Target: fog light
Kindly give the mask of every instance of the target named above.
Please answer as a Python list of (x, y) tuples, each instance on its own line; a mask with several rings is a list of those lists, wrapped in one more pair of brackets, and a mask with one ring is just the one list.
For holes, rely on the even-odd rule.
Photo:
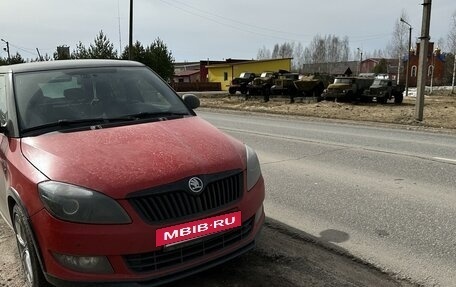
[(59, 263), (65, 267), (74, 271), (86, 273), (113, 273), (113, 270), (107, 258), (103, 256), (78, 256), (66, 255), (55, 253), (54, 252), (54, 256)]

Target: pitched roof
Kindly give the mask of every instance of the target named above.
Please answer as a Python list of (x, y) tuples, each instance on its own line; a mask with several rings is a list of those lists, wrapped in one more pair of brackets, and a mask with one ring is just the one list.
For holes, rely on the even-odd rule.
[(200, 70), (182, 70), (184, 71), (179, 71), (175, 72), (174, 77), (185, 77), (194, 75), (200, 73)]

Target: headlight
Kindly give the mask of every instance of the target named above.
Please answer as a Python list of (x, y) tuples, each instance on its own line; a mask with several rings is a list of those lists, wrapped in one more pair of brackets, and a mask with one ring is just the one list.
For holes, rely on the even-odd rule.
[(48, 181), (38, 184), (38, 188), (40, 196), (47, 210), (53, 214), (57, 218), (67, 221), (82, 223), (101, 224), (124, 224), (132, 222), (124, 209), (113, 199), (103, 194), (80, 187), (64, 183), (52, 181)]
[(247, 189), (248, 191), (254, 187), (254, 186), (258, 181), (261, 175), (261, 171), (259, 161), (257, 155), (254, 150), (250, 147), (246, 145), (247, 170)]

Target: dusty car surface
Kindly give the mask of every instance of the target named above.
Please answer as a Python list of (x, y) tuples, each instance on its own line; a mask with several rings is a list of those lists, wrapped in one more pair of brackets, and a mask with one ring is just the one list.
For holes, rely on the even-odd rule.
[(179, 96), (150, 69), (136, 62), (101, 60), (75, 60), (24, 64), (0, 67), (0, 127), (2, 171), (0, 178), (0, 213), (16, 234), (18, 248), (28, 286), (46, 286), (48, 281), (57, 286), (151, 286), (175, 280), (224, 262), (251, 249), (264, 220), (263, 204), (264, 186), (258, 159), (253, 149), (225, 134), (197, 116), (193, 111), (200, 103), (194, 95)]

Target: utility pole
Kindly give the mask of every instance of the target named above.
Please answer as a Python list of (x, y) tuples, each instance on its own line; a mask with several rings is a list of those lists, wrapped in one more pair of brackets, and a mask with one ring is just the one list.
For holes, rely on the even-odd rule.
[(406, 79), (405, 83), (406, 89), (406, 96), (408, 96), (409, 80), (410, 61), (411, 42), (412, 28), (412, 26), (402, 18), (399, 20), (409, 26), (409, 37), (408, 48), (408, 52), (407, 57), (408, 55), (407, 62)]
[(39, 60), (42, 61), (43, 61), (43, 59), (38, 48), (36, 48), (37, 54), (38, 52)]
[(130, 7), (129, 32), (129, 60), (132, 60), (133, 55), (133, 35), (132, 37), (133, 29), (133, 0), (130, 0)]
[(357, 48), (358, 52), (360, 55), (360, 61), (358, 65), (358, 72), (357, 70), (358, 77), (361, 72), (362, 64), (363, 51), (359, 48)]
[(424, 0), (423, 7), (423, 15), (421, 33), (420, 42), (419, 65), (418, 70), (417, 95), (415, 109), (415, 119), (419, 121), (423, 121), (424, 105), (424, 99), (425, 87), (427, 75), (428, 49), (430, 37), (429, 36), (430, 27), (431, 11), (431, 6), (432, 0)]
[(6, 49), (8, 56), (8, 64), (11, 64), (11, 59), (10, 55), (9, 42), (4, 40), (5, 39), (0, 39), (2, 41), (6, 43)]

